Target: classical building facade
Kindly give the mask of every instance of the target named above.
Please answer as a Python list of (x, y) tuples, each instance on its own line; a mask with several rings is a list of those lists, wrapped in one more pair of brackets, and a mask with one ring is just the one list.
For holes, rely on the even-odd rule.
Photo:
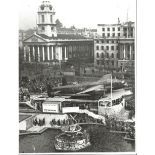
[(127, 61), (134, 61), (135, 53), (135, 47), (134, 49), (135, 43), (135, 30), (134, 23), (132, 22), (126, 22), (126, 23), (119, 24), (121, 23), (115, 24), (98, 24), (98, 28), (97, 30), (98, 34), (98, 38), (95, 38), (94, 41), (94, 62), (95, 66), (99, 67), (99, 66), (104, 68), (105, 69), (110, 69), (115, 70), (123, 67)]
[(93, 40), (91, 39), (87, 39), (84, 37), (80, 35), (70, 34), (65, 34), (57, 33), (56, 25), (55, 20), (55, 11), (53, 7), (49, 1), (43, 1), (41, 5), (39, 6), (38, 10), (37, 31), (36, 33), (32, 34), (33, 35), (27, 38), (23, 41), (24, 49), (24, 62), (30, 62), (28, 63), (39, 62), (49, 62), (58, 61), (58, 62), (65, 61), (63, 62), (69, 61), (74, 62), (79, 60), (84, 62), (93, 63), (94, 53), (94, 47)]

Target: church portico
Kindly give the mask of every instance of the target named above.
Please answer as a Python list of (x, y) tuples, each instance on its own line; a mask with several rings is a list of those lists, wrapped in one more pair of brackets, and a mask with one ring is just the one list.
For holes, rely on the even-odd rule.
[(27, 50), (24, 50), (24, 61), (32, 63), (37, 62), (43, 63), (56, 61), (61, 62), (71, 61), (74, 62), (81, 59), (85, 62), (93, 62), (93, 50), (94, 48), (93, 43), (93, 39), (87, 39), (84, 37), (79, 35), (65, 34), (57, 34), (56, 26), (54, 17), (55, 13), (53, 6), (48, 2), (47, 1), (43, 1), (43, 2), (39, 7), (38, 11), (37, 30), (33, 35), (25, 39), (23, 42), (24, 47), (27, 47)]

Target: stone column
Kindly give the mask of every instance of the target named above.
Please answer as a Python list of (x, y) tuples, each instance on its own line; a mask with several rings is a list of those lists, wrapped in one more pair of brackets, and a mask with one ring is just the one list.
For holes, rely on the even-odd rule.
[(125, 44), (124, 44), (123, 57), (124, 61), (126, 57), (125, 51), (126, 52), (125, 48)]
[(47, 46), (47, 59), (49, 62), (50, 58), (49, 47), (49, 46)]
[(53, 46), (53, 53), (52, 51), (53, 55), (53, 60), (56, 58), (55, 53), (55, 48), (57, 47)]
[(30, 51), (30, 47), (28, 47), (29, 51), (28, 50), (29, 62), (31, 62), (31, 56)]
[(32, 63), (34, 58), (33, 57), (33, 46), (30, 46), (30, 60)]
[(38, 53), (38, 62), (40, 62), (40, 51), (39, 46), (37, 47)]
[(51, 60), (54, 60), (53, 50), (53, 46), (51, 46)]
[(64, 46), (64, 50), (65, 60), (67, 60), (67, 52), (66, 54), (67, 50), (66, 52), (66, 46)]
[(34, 46), (32, 47), (33, 51), (33, 61), (35, 61), (35, 50)]
[(60, 46), (58, 47), (59, 51), (58, 49), (59, 53), (59, 61), (63, 60), (62, 59), (62, 46)]
[(44, 46), (42, 46), (42, 49), (43, 61), (45, 60), (45, 55), (44, 50)]
[(132, 45), (130, 45), (130, 60), (132, 60)]
[(24, 45), (23, 50), (23, 60), (26, 61), (26, 47)]

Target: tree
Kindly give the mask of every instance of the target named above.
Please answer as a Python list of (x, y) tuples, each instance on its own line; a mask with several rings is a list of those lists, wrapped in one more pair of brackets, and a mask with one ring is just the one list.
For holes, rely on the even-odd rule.
[(56, 27), (58, 28), (62, 28), (63, 26), (63, 25), (58, 18), (56, 21)]
[(74, 29), (75, 29), (77, 28), (73, 25), (69, 28)]

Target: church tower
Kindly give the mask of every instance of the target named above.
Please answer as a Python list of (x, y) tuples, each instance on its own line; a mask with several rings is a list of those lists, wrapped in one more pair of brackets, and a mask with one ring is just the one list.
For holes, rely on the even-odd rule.
[(38, 34), (43, 34), (49, 37), (57, 37), (56, 25), (54, 15), (55, 17), (55, 12), (53, 7), (50, 2), (51, 1), (43, 1), (41, 5), (39, 6), (38, 11), (38, 19), (37, 23), (38, 29)]

